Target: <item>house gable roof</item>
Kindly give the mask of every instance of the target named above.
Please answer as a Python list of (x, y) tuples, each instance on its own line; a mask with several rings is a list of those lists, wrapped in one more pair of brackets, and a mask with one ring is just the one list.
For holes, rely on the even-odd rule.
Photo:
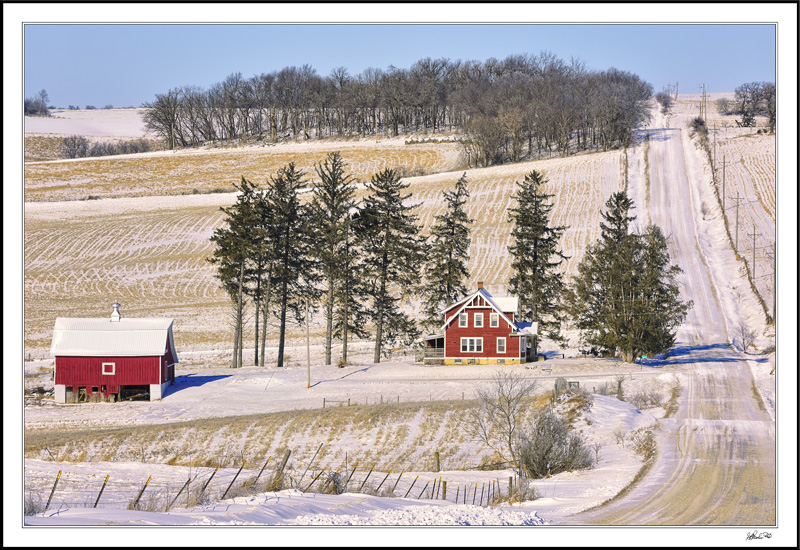
[(166, 354), (165, 345), (169, 347), (174, 361), (178, 363), (178, 357), (175, 349), (172, 328), (174, 319), (150, 318), (123, 318), (118, 321), (112, 321), (108, 319), (84, 318), (57, 318), (55, 323), (51, 348), (51, 355), (59, 356), (161, 356)]
[(507, 316), (506, 313), (516, 313), (518, 305), (518, 299), (515, 297), (504, 297), (494, 298), (488, 291), (483, 288), (479, 289), (459, 301), (447, 307), (444, 311), (449, 311), (456, 307), (460, 307), (451, 317), (446, 319), (441, 330), (445, 330), (472, 301), (478, 296), (482, 296), (485, 300), (511, 327), (516, 328), (516, 323)]

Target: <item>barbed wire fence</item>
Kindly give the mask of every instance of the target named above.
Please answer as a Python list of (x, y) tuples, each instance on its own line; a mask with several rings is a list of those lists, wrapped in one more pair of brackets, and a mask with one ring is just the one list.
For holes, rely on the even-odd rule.
[(384, 497), (447, 501), (451, 503), (485, 506), (512, 501), (520, 483), (517, 474), (502, 480), (499, 476), (476, 483), (456, 482), (437, 472), (421, 475), (412, 474), (405, 468), (398, 472), (390, 470), (380, 471), (374, 463), (370, 467), (357, 461), (352, 465), (336, 464), (316, 465), (312, 462), (295, 466), (288, 463), (292, 451), (286, 450), (282, 456), (240, 461), (239, 467), (224, 466), (187, 466), (187, 479), (173, 477), (168, 481), (160, 481), (155, 473), (135, 482), (128, 473), (125, 480), (114, 479), (113, 472), (82, 473), (59, 470), (57, 476), (50, 472), (28, 472), (25, 476), (25, 515), (46, 514), (69, 508), (106, 508), (166, 512), (243, 497), (250, 498), (264, 494), (267, 499), (274, 498), (277, 491), (292, 489), (305, 493), (340, 494), (349, 492)]

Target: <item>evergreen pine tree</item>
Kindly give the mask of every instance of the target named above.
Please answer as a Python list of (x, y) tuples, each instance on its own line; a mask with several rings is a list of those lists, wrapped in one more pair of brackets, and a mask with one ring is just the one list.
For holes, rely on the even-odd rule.
[(245, 288), (248, 269), (247, 265), (257, 241), (250, 229), (256, 222), (256, 186), (242, 177), (241, 184), (235, 187), (239, 190), (236, 203), (230, 207), (220, 209), (226, 214), (224, 227), (217, 228), (210, 239), (215, 245), (215, 249), (208, 261), (218, 266), (215, 276), (220, 280), (233, 305), (234, 347), (232, 362), (232, 368), (242, 367), (243, 332), (246, 288)]
[(675, 332), (693, 303), (680, 301), (676, 277), (681, 271), (679, 267), (670, 264), (666, 238), (657, 226), (648, 226), (643, 234), (630, 232), (630, 223), (637, 218), (631, 214), (633, 203), (623, 191), (612, 195), (606, 203), (607, 212), (602, 213), (601, 236), (598, 242), (588, 247), (584, 258), (579, 265), (578, 274), (569, 293), (569, 310), (582, 333), (583, 340), (597, 351), (606, 354), (620, 353), (624, 362), (633, 362), (640, 353), (666, 353), (674, 343)]
[[(518, 318), (538, 323), (538, 332), (556, 340), (561, 340), (560, 327), (562, 316), (559, 304), (564, 288), (563, 276), (557, 269), (566, 257), (558, 248), (558, 242), (567, 227), (563, 226), (549, 227), (549, 218), (553, 205), (547, 202), (554, 195), (544, 193), (540, 188), (547, 182), (540, 173), (534, 170), (525, 177), (513, 197), (517, 203), (516, 207), (509, 209), (509, 221), (513, 223), (512, 235), (513, 243), (509, 248), (512, 258), (512, 276), (509, 282), (509, 292), (519, 298)], [(538, 341), (534, 340), (534, 354), (538, 352)]]
[(255, 349), (254, 364), (263, 367), (265, 363), (265, 354), (267, 327), (270, 310), (269, 306), (272, 296), (272, 272), (274, 264), (274, 245), (275, 239), (272, 214), (265, 194), (262, 190), (255, 196), (256, 224), (251, 230), (255, 245), (251, 254), (252, 270), (250, 277), (252, 281), (250, 294), (253, 300), (255, 308)]
[(469, 225), (475, 221), (467, 216), (465, 206), (469, 193), (467, 185), (466, 172), (456, 183), (454, 189), (442, 191), (446, 209), (442, 215), (437, 215), (431, 233), (432, 240), (427, 251), (428, 258), (425, 269), (426, 282), (422, 292), (424, 301), (423, 311), (426, 317), (424, 324), (426, 330), (432, 330), (442, 324), (441, 310), (466, 294), (465, 279), (470, 278), (467, 266), (469, 259), (469, 249), (471, 242)]
[(319, 294), (314, 285), (318, 282), (317, 264), (311, 252), (316, 238), (307, 206), (300, 204), (298, 191), (305, 185), (303, 179), (304, 173), (296, 169), (294, 163), (290, 163), (286, 166), (278, 170), (277, 176), (271, 177), (271, 184), (266, 193), (266, 200), (273, 217), (272, 224), (274, 235), (274, 261), (271, 279), (271, 283), (278, 309), (279, 323), (279, 338), (277, 366), (282, 368), (284, 360), (285, 336), (288, 310), (292, 311), (298, 323), (305, 319), (305, 304), (307, 300), (313, 303)]
[(347, 363), (348, 357), (348, 339), (352, 336), (363, 338), (369, 337), (369, 331), (365, 328), (368, 318), (367, 302), (369, 294), (367, 280), (365, 276), (365, 265), (360, 253), (358, 230), (358, 214), (349, 214), (345, 221), (345, 236), (341, 252), (341, 261), (339, 283), (335, 288), (333, 319), (333, 337), (342, 340), (342, 352), (341, 359), (342, 363)]
[(331, 351), (334, 328), (334, 312), (337, 290), (343, 279), (350, 278), (346, 272), (351, 266), (344, 256), (350, 252), (346, 249), (346, 230), (351, 210), (355, 204), (354, 196), (355, 187), (352, 183), (352, 176), (345, 173), (346, 164), (338, 151), (328, 154), (324, 161), (314, 167), (321, 181), (314, 183), (313, 196), (310, 206), (310, 211), (319, 241), (314, 249), (327, 287), (324, 306), (326, 318), (325, 361), (327, 365), (331, 365)]
[(358, 216), (358, 234), (362, 242), (365, 281), (372, 301), (370, 316), (376, 327), (376, 341), (373, 361), (378, 364), (384, 347), (399, 342), (410, 344), (419, 334), (414, 322), (408, 315), (399, 309), (401, 297), (409, 295), (419, 282), (423, 256), (423, 241), (419, 236), (416, 214), (411, 213), (417, 206), (407, 206), (402, 203), (412, 195), (400, 195), (409, 186), (402, 183), (397, 172), (392, 169), (385, 169), (372, 177), (367, 186), (369, 193)]

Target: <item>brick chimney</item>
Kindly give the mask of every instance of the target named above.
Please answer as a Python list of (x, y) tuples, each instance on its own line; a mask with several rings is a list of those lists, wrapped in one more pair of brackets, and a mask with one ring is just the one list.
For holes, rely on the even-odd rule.
[(478, 285), (478, 289), (483, 289), (484, 287), (484, 283), (481, 281), (480, 281), (476, 284)]

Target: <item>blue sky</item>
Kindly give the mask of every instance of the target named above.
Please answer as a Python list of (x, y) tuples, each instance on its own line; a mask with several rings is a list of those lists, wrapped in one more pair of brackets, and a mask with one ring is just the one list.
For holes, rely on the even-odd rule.
[(680, 93), (698, 92), (703, 82), (709, 92), (728, 92), (746, 81), (775, 81), (776, 43), (775, 24), (468, 24), (257, 25), (253, 24), (27, 24), (24, 28), (24, 84), (26, 97), (46, 88), (52, 105), (137, 106), (176, 86), (195, 85), (205, 88), (237, 71), (248, 78), (256, 74), (278, 70), (287, 66), (309, 64), (323, 77), (341, 65), (356, 75), (368, 67), (386, 69), (391, 65), (404, 68), (425, 57), (484, 61), (491, 57), (502, 59), (511, 54), (550, 52), (568, 62), (573, 56), (582, 60), (589, 69), (604, 70), (613, 67), (635, 73), (659, 90), (669, 83), (678, 82)]

